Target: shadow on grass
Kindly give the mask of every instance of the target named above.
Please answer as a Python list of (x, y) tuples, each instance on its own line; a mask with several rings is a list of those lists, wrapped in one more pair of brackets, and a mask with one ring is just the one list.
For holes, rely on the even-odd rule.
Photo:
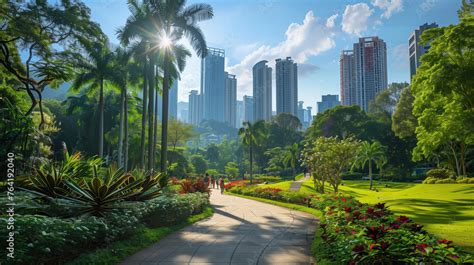
[(458, 221), (474, 221), (474, 216), (468, 214), (468, 210), (472, 209), (474, 203), (474, 199), (468, 199), (449, 201), (421, 199), (393, 199), (384, 201), (389, 205), (393, 205), (393, 207), (399, 208), (403, 213), (412, 217), (413, 219), (418, 220), (423, 223), (423, 219), (426, 223), (437, 224), (447, 224)]

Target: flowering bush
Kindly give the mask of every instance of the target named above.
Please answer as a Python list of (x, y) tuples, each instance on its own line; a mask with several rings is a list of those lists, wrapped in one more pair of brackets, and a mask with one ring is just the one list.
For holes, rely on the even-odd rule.
[(203, 179), (202, 178), (199, 178), (195, 179), (184, 179), (178, 182), (181, 187), (179, 193), (184, 194), (199, 192), (204, 193), (210, 194), (210, 190), (208, 186), (205, 184)]
[(331, 194), (308, 194), (296, 191), (283, 191), (277, 188), (261, 188), (254, 186), (234, 185), (228, 189), (233, 193), (293, 203), (303, 205), (320, 210), (322, 214), (316, 240), (314, 245), (318, 258), (330, 260), (337, 264), (381, 264), (422, 263), (427, 264), (441, 263), (450, 264), (472, 262), (472, 257), (453, 245), (451, 241), (443, 239), (439, 240), (425, 231), (422, 225), (416, 224), (409, 218), (405, 216), (396, 216), (388, 209), (384, 203), (379, 203), (374, 205), (362, 204), (353, 197), (339, 193)]
[(247, 180), (236, 180), (238, 181), (233, 181), (229, 183), (224, 186), (226, 190), (227, 190), (234, 187), (241, 187), (245, 186), (250, 182)]
[(339, 264), (383, 264), (406, 263), (445, 263), (452, 264), (472, 261), (472, 257), (464, 253), (447, 240), (438, 240), (424, 230), (422, 225), (416, 224), (409, 218), (405, 216), (396, 216), (382, 203), (372, 205), (363, 204), (351, 197), (340, 194), (330, 195), (326, 194), (311, 198), (310, 205), (322, 211), (323, 215), (318, 233), (322, 240), (316, 246), (319, 257), (331, 260)]

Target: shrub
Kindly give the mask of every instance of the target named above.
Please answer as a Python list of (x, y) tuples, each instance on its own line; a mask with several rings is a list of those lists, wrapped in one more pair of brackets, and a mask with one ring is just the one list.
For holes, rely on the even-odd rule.
[(427, 170), (426, 177), (430, 177), (440, 179), (446, 179), (454, 176), (454, 172), (451, 171), (447, 169), (432, 169), (428, 171)]
[(322, 211), (323, 217), (320, 221), (320, 229), (317, 234), (322, 239), (315, 248), (319, 250), (318, 257), (330, 260), (337, 264), (416, 264), (420, 263), (429, 264), (446, 263), (444, 264), (461, 263), (471, 261), (472, 257), (453, 245), (451, 241), (445, 240), (438, 240), (433, 236), (424, 231), (422, 226), (415, 223), (406, 216), (395, 216), (384, 204), (380, 203), (373, 206), (361, 203), (349, 196), (339, 194), (327, 195), (320, 195), (311, 199), (311, 206)]
[(274, 176), (260, 175), (255, 175), (253, 178), (254, 181), (261, 182), (265, 182), (270, 183), (282, 181), (282, 178), (278, 176)]
[(205, 193), (192, 193), (188, 194), (170, 197), (166, 196), (162, 196), (152, 200), (145, 202), (145, 206), (147, 209), (147, 214), (144, 219), (147, 224), (153, 227), (175, 224), (185, 219), (193, 214), (200, 213), (205, 206), (209, 204), (209, 196)]

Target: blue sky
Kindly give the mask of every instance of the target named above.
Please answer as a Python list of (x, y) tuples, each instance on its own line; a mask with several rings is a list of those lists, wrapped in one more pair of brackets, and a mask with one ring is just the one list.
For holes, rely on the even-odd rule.
[[(442, 26), (457, 23), (457, 12), (461, 1), (455, 0), (370, 0), (364, 1), (318, 0), (230, 0), (206, 1), (189, 1), (189, 3), (205, 2), (214, 7), (214, 19), (200, 23), (209, 46), (226, 49), (226, 70), (238, 76), (238, 99), (252, 94), (251, 69), (254, 64), (263, 59), (268, 60), (273, 69), (275, 59), (291, 56), (299, 63), (299, 100), (303, 100), (306, 106), (312, 106), (314, 110), (317, 102), (325, 94), (339, 94), (339, 55), (342, 49), (350, 49), (360, 36), (379, 36), (387, 43), (388, 73), (389, 82), (409, 81), (409, 71), (407, 46), (409, 34), (416, 28), (425, 23), (435, 22)], [(91, 0), (85, 2), (91, 8), (93, 20), (99, 23), (112, 42), (118, 43), (115, 37), (115, 30), (124, 24), (129, 14), (125, 0)], [(199, 90), (200, 70), (200, 61), (195, 54), (188, 61), (187, 66), (179, 83), (179, 101), (187, 101), (188, 92), (193, 89)]]

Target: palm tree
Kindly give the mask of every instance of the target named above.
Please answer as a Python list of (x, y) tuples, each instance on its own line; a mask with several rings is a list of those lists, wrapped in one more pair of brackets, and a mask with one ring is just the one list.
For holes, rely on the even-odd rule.
[(206, 20), (213, 18), (213, 10), (211, 6), (206, 4), (193, 4), (185, 7), (186, 0), (165, 0), (160, 2), (155, 3), (155, 10), (156, 14), (161, 20), (162, 30), (159, 35), (161, 46), (164, 51), (164, 57), (162, 101), (162, 123), (161, 146), (161, 172), (167, 171), (167, 150), (168, 122), (169, 100), (169, 89), (172, 82), (171, 78), (173, 65), (174, 63), (180, 72), (184, 70), (185, 58), (189, 53), (182, 45), (173, 45), (177, 42), (184, 36), (189, 40), (191, 45), (199, 57), (204, 58), (207, 54), (207, 45), (203, 34), (197, 23)]
[(95, 43), (93, 44), (83, 43), (88, 54), (87, 58), (80, 58), (76, 63), (76, 67), (82, 71), (76, 75), (71, 86), (71, 89), (76, 91), (85, 87), (86, 93), (91, 94), (96, 93), (99, 88), (98, 112), (99, 116), (98, 142), (98, 153), (99, 157), (103, 157), (104, 143), (104, 82), (107, 80), (111, 80), (113, 76), (113, 69), (112, 65), (113, 57), (113, 53), (108, 48), (105, 41), (102, 43)]
[(253, 149), (255, 145), (259, 145), (265, 137), (265, 132), (264, 121), (260, 120), (252, 124), (251, 122), (247, 121), (243, 123), (243, 127), (239, 129), (238, 133), (241, 138), (244, 145), (248, 146), (249, 150), (250, 175), (250, 184), (253, 180)]
[(375, 141), (371, 143), (364, 141), (359, 148), (354, 162), (352, 168), (356, 167), (357, 168), (364, 168), (367, 163), (369, 168), (370, 189), (371, 191), (373, 187), (372, 168), (372, 162), (379, 166), (383, 164), (383, 163), (387, 159), (385, 154), (386, 148), (382, 145), (379, 142)]
[(299, 147), (297, 143), (294, 143), (294, 144), (287, 146), (284, 152), (283, 157), (283, 162), (286, 166), (290, 165), (292, 169), (292, 176), (295, 181), (296, 175), (295, 173), (297, 164), (299, 157), (299, 151), (300, 153)]

